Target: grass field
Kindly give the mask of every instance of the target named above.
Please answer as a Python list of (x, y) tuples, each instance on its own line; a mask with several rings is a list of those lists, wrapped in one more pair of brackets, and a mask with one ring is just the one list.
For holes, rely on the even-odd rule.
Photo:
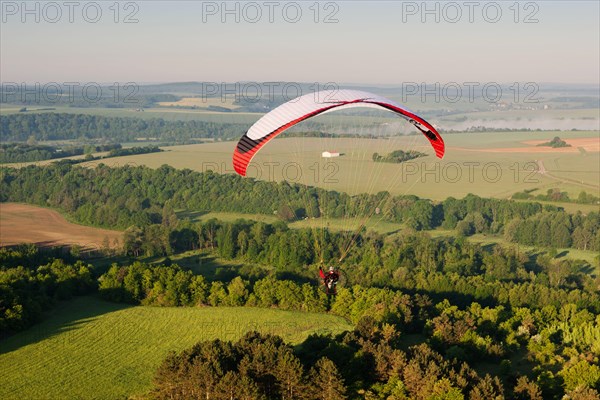
[(0, 399), (116, 399), (142, 394), (149, 389), (154, 372), (169, 350), (179, 351), (200, 341), (213, 339), (234, 340), (250, 330), (281, 335), (287, 342), (298, 343), (314, 332), (340, 332), (352, 327), (342, 319), (330, 315), (283, 311), (272, 309), (234, 308), (189, 308), (131, 307), (105, 302), (93, 297), (81, 297), (60, 305), (44, 322), (0, 342), (0, 369), (3, 375), (0, 387)]
[[(508, 198), (517, 191), (534, 190), (533, 194), (545, 193), (549, 188), (559, 188), (576, 198), (582, 190), (600, 196), (600, 152), (564, 152), (548, 150), (540, 152), (539, 147), (523, 143), (532, 140), (548, 140), (557, 135), (567, 139), (599, 140), (597, 131), (583, 132), (549, 132), (513, 132), (445, 134), (447, 150), (443, 161), (430, 155), (400, 164), (376, 163), (371, 160), (373, 152), (384, 154), (396, 149), (411, 149), (431, 153), (428, 142), (419, 135), (403, 136), (392, 139), (356, 139), (280, 138), (273, 141), (256, 156), (248, 170), (248, 176), (266, 180), (287, 180), (350, 193), (375, 193), (386, 190), (394, 194), (414, 194), (421, 197), (442, 200), (449, 196), (462, 197), (471, 192), (484, 197)], [(165, 152), (101, 160), (108, 165), (145, 165), (156, 168), (164, 164), (201, 171), (212, 170), (222, 173), (232, 173), (231, 156), (236, 143), (222, 142), (164, 148)], [(339, 158), (324, 159), (319, 156), (323, 150), (335, 150), (344, 154)], [(532, 152), (514, 152), (512, 148), (528, 148)], [(504, 151), (489, 152), (493, 147)], [(85, 164), (92, 166), (99, 162), (95, 161)], [(546, 169), (540, 173), (540, 164)]]
[(116, 242), (121, 242), (122, 232), (74, 224), (69, 222), (58, 212), (50, 209), (18, 203), (0, 203), (0, 246), (13, 245), (23, 243), (34, 243), (40, 246), (69, 246), (78, 245), (84, 250), (96, 250), (101, 249), (106, 238), (108, 238), (110, 247), (114, 247)]

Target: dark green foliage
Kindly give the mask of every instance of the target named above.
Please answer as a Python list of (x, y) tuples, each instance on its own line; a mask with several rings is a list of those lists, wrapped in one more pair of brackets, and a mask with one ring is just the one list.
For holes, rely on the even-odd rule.
[[(214, 274), (210, 281), (169, 261), (159, 267), (136, 262), (128, 266), (113, 265), (100, 279), (100, 295), (113, 301), (162, 306), (245, 306), (334, 313), (356, 323), (356, 330), (337, 337), (313, 336), (293, 351), (278, 338), (251, 334), (236, 343), (208, 342), (167, 358), (157, 374), (154, 396), (158, 398), (264, 398), (404, 398), (427, 399), (561, 398), (566, 394), (585, 399), (597, 396), (600, 348), (598, 278), (590, 277), (588, 264), (537, 254), (533, 259), (509, 247), (474, 245), (463, 239), (433, 239), (423, 232), (383, 235), (361, 231), (340, 267), (348, 281), (332, 299), (319, 290), (315, 277), (318, 261), (337, 262), (354, 232), (321, 232), (318, 238), (311, 229), (289, 229), (283, 221), (271, 224), (241, 220), (231, 223), (211, 220), (196, 224), (177, 218), (176, 209), (274, 214), (283, 204), (298, 217), (300, 208), (309, 216), (351, 216), (377, 204), (388, 221), (401, 221), (418, 230), (440, 226), (464, 233), (503, 233), (508, 241), (558, 248), (599, 249), (599, 213), (569, 214), (556, 207), (468, 196), (461, 200), (450, 198), (440, 204), (410, 196), (393, 197), (386, 193), (352, 196), (303, 186), (253, 181), (231, 176), (162, 167), (156, 170), (140, 167), (82, 169), (62, 164), (44, 168), (2, 169), (0, 199), (56, 206), (84, 223), (126, 228), (123, 249), (131, 256), (162, 256), (195, 249), (247, 265)], [(22, 329), (36, 320), (47, 303), (93, 289), (89, 267), (56, 262), (37, 268), (46, 262), (32, 246), (1, 250), (0, 308), (3, 332)], [(477, 374), (472, 367), (483, 361), (500, 367), (489, 375)], [(409, 347), (404, 338), (418, 336), (417, 345)]]
[[(19, 169), (1, 169), (0, 201), (19, 201), (60, 208), (80, 223), (124, 229), (133, 226), (143, 227), (158, 223), (168, 226), (172, 213), (165, 214), (165, 207), (190, 210), (243, 212), (271, 215), (277, 211), (284, 220), (295, 220), (305, 215), (335, 218), (357, 218), (366, 216), (379, 207), (383, 219), (391, 222), (404, 223), (417, 230), (426, 230), (440, 226), (446, 229), (457, 229), (464, 235), (475, 233), (504, 233), (506, 240), (523, 244), (534, 244), (558, 248), (571, 247), (588, 250), (600, 250), (600, 218), (598, 213), (580, 214), (569, 214), (558, 208), (539, 204), (480, 198), (471, 194), (460, 200), (449, 198), (440, 204), (412, 196), (392, 196), (385, 192), (372, 195), (365, 194), (353, 196), (321, 189), (285, 183), (262, 182), (231, 175), (218, 175), (211, 172), (200, 173), (163, 166), (155, 170), (144, 167), (109, 168), (101, 165), (94, 169), (61, 164), (44, 167), (30, 167)], [(167, 239), (153, 248), (159, 252), (168, 253)], [(216, 236), (210, 242), (216, 244)]]
[(400, 163), (414, 159), (426, 156), (428, 154), (413, 150), (406, 151), (400, 150), (396, 150), (386, 155), (379, 155), (378, 153), (374, 153), (372, 157), (373, 161), (377, 162)]
[(163, 151), (157, 146), (145, 146), (143, 147), (138, 147), (122, 148), (111, 150), (108, 155), (103, 158), (111, 157), (115, 157), (133, 155), (145, 154), (159, 152)]
[(91, 266), (79, 261), (73, 265), (67, 264), (62, 260), (57, 259), (48, 264), (32, 269), (20, 266), (15, 268), (0, 268), (0, 336), (27, 328), (40, 319), (43, 311), (49, 309), (56, 301), (68, 299), (73, 296), (88, 293), (95, 289), (96, 284), (92, 276)]
[[(110, 301), (163, 306), (188, 306), (206, 304), (208, 293), (208, 286), (202, 276), (193, 274), (189, 271), (185, 271), (176, 265), (166, 266), (149, 266), (142, 263), (136, 262), (127, 267), (112, 266), (109, 271), (100, 277), (99, 294)], [(233, 296), (240, 296), (238, 290)]]
[[(314, 399), (307, 392), (309, 385), (305, 368), (294, 354), (292, 347), (286, 344), (277, 336), (265, 335), (255, 332), (250, 332), (235, 343), (217, 340), (199, 343), (193, 347), (179, 354), (173, 353), (167, 357), (159, 368), (154, 379), (155, 385), (151, 395), (155, 399), (229, 399), (233, 398), (246, 400), (265, 399)], [(330, 374), (336, 372), (335, 366), (328, 365)], [(340, 397), (326, 397), (332, 400)]]
[[(413, 287), (408, 291), (371, 287), (375, 271), (386, 266), (366, 270), (356, 267), (360, 285), (339, 288), (337, 297), (330, 299), (313, 284), (303, 284), (270, 276), (253, 282), (237, 277), (228, 283), (217, 281), (208, 284), (204, 278), (176, 266), (151, 266), (137, 262), (125, 267), (114, 266), (100, 278), (100, 294), (111, 300), (158, 306), (222, 306), (278, 307), (282, 309), (322, 312), (327, 309), (356, 323), (356, 330), (334, 339), (326, 336), (312, 336), (295, 351), (283, 343), (281, 339), (251, 334), (234, 344), (219, 342), (202, 343), (182, 354), (169, 356), (158, 371), (153, 395), (159, 398), (205, 398), (207, 391), (215, 398), (229, 398), (236, 389), (238, 398), (323, 398), (340, 399), (361, 391), (368, 398), (392, 396), (416, 398), (495, 398), (513, 393), (520, 398), (559, 398), (566, 392), (594, 393), (600, 373), (596, 362), (565, 362), (579, 354), (591, 360), (600, 355), (599, 299), (597, 294), (578, 289), (569, 291), (531, 282), (520, 283), (503, 277), (520, 272), (526, 266), (516, 254), (498, 249), (490, 254), (465, 242), (435, 241), (420, 234), (382, 245), (382, 261), (396, 269), (406, 269), (408, 276), (399, 281), (391, 274), (393, 285)], [(531, 365), (527, 365), (535, 380), (519, 379), (519, 384), (509, 383), (514, 374), (510, 369), (501, 368), (507, 379), (501, 382), (497, 376), (480, 376), (469, 366), (484, 361), (509, 365), (505, 361), (524, 350), (528, 352)], [(246, 232), (247, 238), (265, 245), (273, 238), (295, 232), (242, 221), (228, 226), (212, 221), (199, 230)], [(24, 279), (7, 278), (29, 273), (21, 267), (4, 271), (9, 291), (3, 291), (3, 296), (18, 291)], [(424, 335), (417, 345), (405, 350), (402, 338), (407, 334)], [(540, 260), (538, 275), (553, 274), (550, 268), (552, 261)], [(63, 264), (56, 262), (54, 266), (41, 267), (37, 272), (46, 274)], [(72, 282), (64, 294), (77, 293), (80, 285)], [(18, 307), (3, 312), (7, 320), (20, 312)], [(64, 298), (63, 291), (46, 291), (56, 298)], [(501, 276), (487, 280), (488, 270)], [(366, 238), (362, 246), (367, 246), (377, 238)], [(557, 279), (552, 285), (561, 286)]]
[(227, 124), (193, 120), (187, 121), (166, 121), (160, 118), (152, 119), (146, 119), (111, 117), (83, 114), (51, 113), (36, 113), (32, 114), (13, 114), (0, 116), (0, 141), (4, 142), (13, 141), (26, 141), (31, 135), (37, 140), (68, 140), (84, 138), (91, 139), (111, 139), (118, 142), (126, 142), (133, 141), (139, 137), (153, 137), (166, 141), (180, 141), (192, 138), (238, 138), (248, 128), (241, 124)]
[(122, 148), (120, 144), (107, 144), (97, 145), (75, 146), (70, 146), (59, 148), (53, 146), (41, 145), (33, 145), (22, 143), (5, 143), (0, 145), (0, 164), (5, 163), (15, 163), (39, 161), (44, 160), (68, 157), (79, 155), (96, 151), (117, 151)]
[(0, 163), (10, 163), (29, 162), (70, 156), (83, 154), (83, 147), (61, 150), (51, 146), (37, 145), (30, 145), (21, 143), (15, 144), (5, 144), (0, 144)]
[(560, 137), (556, 136), (551, 141), (539, 144), (536, 146), (543, 146), (557, 148), (568, 147), (572, 147), (563, 140)]
[(67, 254), (67, 249), (58, 247), (52, 248), (45, 248), (41, 249), (33, 244), (20, 244), (22, 245), (8, 247), (8, 246), (0, 248), (0, 268), (11, 268), (19, 266), (34, 269), (43, 264), (51, 263), (56, 258), (60, 258), (68, 263), (73, 263), (77, 260)]
[(545, 195), (541, 194), (535, 195), (531, 194), (531, 190), (515, 193), (512, 197), (513, 199), (528, 200), (534, 200), (558, 202), (570, 202), (582, 204), (600, 204), (600, 198), (597, 197), (584, 191), (581, 191), (577, 199), (571, 199), (567, 192), (562, 192), (557, 187), (552, 189), (548, 189)]

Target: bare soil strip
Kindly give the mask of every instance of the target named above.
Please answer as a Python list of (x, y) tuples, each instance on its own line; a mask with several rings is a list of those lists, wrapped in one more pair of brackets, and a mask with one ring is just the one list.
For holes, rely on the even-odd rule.
[(579, 153), (581, 148), (587, 152), (600, 152), (600, 138), (568, 138), (563, 140), (568, 144), (572, 146), (570, 147), (554, 148), (549, 146), (537, 146), (550, 140), (536, 140), (524, 141), (521, 143), (528, 145), (528, 147), (500, 148), (474, 148), (452, 147), (452, 149), (475, 152), (498, 153)]
[(97, 250), (102, 248), (107, 238), (111, 247), (116, 247), (115, 241), (122, 243), (122, 232), (79, 225), (68, 222), (63, 216), (54, 210), (18, 203), (0, 203), (0, 246), (6, 246), (24, 243), (32, 243), (42, 246), (70, 246), (77, 245), (86, 250)]

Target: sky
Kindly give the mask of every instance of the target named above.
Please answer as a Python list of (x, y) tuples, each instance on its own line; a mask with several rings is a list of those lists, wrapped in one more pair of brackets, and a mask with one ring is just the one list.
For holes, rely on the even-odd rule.
[(232, 2), (189, 1), (179, 2), (141, 1), (116, 3), (112, 1), (78, 2), (70, 9), (63, 3), (2, 1), (0, 33), (0, 81), (5, 82), (154, 82), (209, 81), (215, 82), (256, 81), (328, 82), (372, 84), (399, 84), (403, 82), (521, 82), (600, 83), (600, 1), (467, 2), (375, 1), (286, 2), (282, 1)]

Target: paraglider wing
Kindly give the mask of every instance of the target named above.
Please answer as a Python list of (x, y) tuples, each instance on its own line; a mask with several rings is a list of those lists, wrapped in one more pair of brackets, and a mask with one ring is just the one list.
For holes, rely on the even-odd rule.
[(233, 157), (234, 170), (240, 175), (245, 176), (248, 165), (256, 153), (269, 141), (284, 131), (305, 120), (327, 112), (342, 109), (358, 107), (366, 107), (382, 109), (386, 109), (395, 113), (406, 119), (425, 135), (430, 142), (438, 158), (442, 158), (445, 150), (443, 139), (433, 126), (423, 119), (402, 106), (388, 99), (368, 92), (352, 90), (339, 90), (335, 91), (324, 91), (307, 94), (280, 105), (259, 119), (242, 137), (237, 144)]

